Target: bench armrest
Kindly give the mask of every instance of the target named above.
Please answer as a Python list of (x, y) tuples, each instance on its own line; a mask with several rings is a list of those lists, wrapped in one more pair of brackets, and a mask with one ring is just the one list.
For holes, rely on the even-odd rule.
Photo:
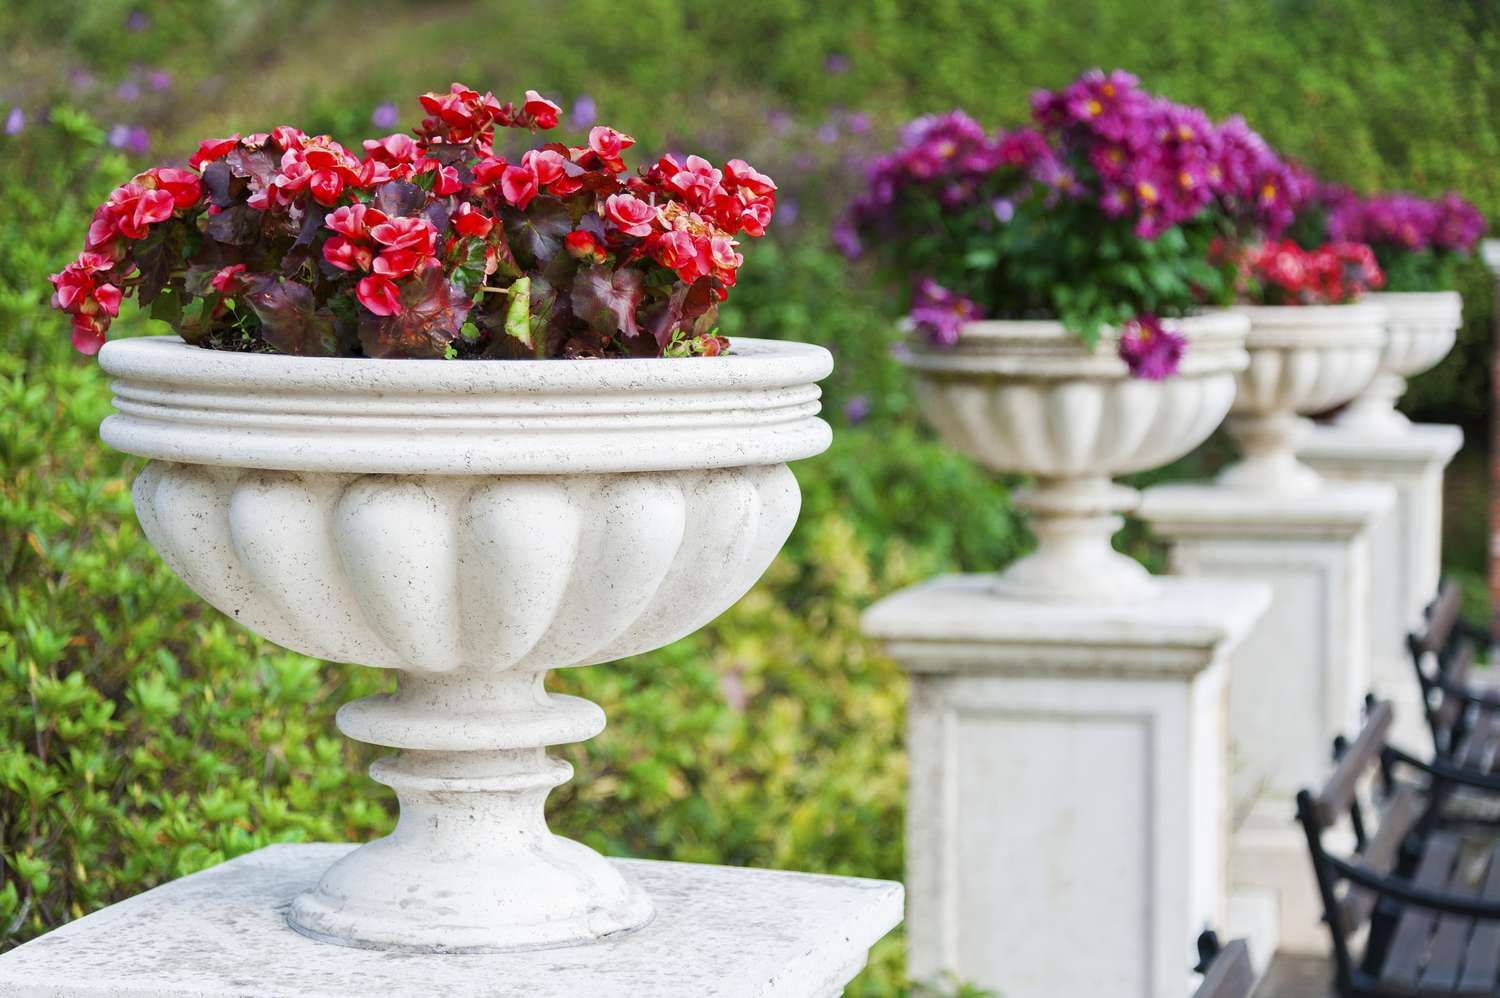
[(1476, 770), (1455, 766), (1439, 758), (1429, 762), (1424, 762), (1395, 747), (1387, 746), (1382, 753), (1387, 759), (1415, 769), (1437, 778), (1481, 790), (1500, 793), (1500, 776), (1487, 774)]
[(1383, 875), (1363, 865), (1332, 856), (1325, 856), (1326, 861), (1337, 871), (1341, 878), (1352, 884), (1365, 888), (1381, 896), (1437, 912), (1455, 914), (1476, 919), (1500, 921), (1500, 898), (1493, 899), (1434, 890), (1416, 886), (1407, 881)]
[(1437, 687), (1443, 691), (1445, 696), (1453, 696), (1463, 701), (1488, 710), (1500, 712), (1500, 696), (1489, 695), (1488, 691), (1482, 692), (1475, 690), (1471, 684), (1456, 682), (1441, 676), (1436, 681)]

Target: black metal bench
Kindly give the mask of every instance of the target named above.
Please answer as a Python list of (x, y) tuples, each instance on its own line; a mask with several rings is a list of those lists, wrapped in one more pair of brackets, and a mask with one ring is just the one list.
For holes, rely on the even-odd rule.
[(1207, 930), (1198, 939), (1200, 962), (1195, 969), (1205, 977), (1192, 998), (1249, 998), (1256, 984), (1247, 945), (1242, 939), (1221, 945), (1215, 933)]
[(1459, 617), (1463, 592), (1455, 583), (1445, 582), (1426, 612), (1424, 627), (1408, 636), (1408, 645), (1426, 705), (1427, 720), (1438, 757), (1449, 759), (1462, 768), (1491, 773), (1500, 769), (1500, 689), (1475, 683), (1472, 673), (1479, 649), (1489, 643), (1489, 633), (1469, 625)]
[[(1450, 783), (1500, 795), (1500, 778), (1461, 769), (1442, 757), (1426, 764), (1385, 743), (1393, 719), (1389, 703), (1370, 701), (1365, 727), (1353, 742), (1336, 742), (1337, 768), (1317, 795), (1304, 789), (1297, 797), (1298, 818), (1304, 828), (1333, 943), (1338, 993), (1345, 998), (1374, 998), (1378, 996), (1500, 996), (1500, 846), (1492, 836), (1467, 836), (1444, 821), (1428, 790), (1437, 783)], [(1328, 833), (1347, 816), (1356, 848), (1350, 856), (1333, 855), (1326, 847)], [(1380, 797), (1379, 807), (1360, 802), (1367, 782)], [(1362, 953), (1355, 956), (1352, 937), (1368, 926)]]

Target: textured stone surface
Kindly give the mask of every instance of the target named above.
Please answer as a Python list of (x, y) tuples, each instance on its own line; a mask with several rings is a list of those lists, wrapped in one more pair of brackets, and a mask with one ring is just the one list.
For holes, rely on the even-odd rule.
[(1248, 361), (1243, 346), (1248, 320), (1230, 312), (1213, 312), (1170, 322), (1191, 343), (1177, 375), (1158, 381), (1133, 378), (1116, 352), (1118, 333), (1106, 330), (1100, 347), (1091, 351), (1057, 321), (982, 321), (965, 325), (955, 346), (941, 348), (915, 342), (906, 363), (916, 375), (915, 391), (924, 416), (949, 445), (995, 470), (1033, 474), (1036, 484), (1015, 494), (1016, 505), (1027, 510), (1038, 544), (1036, 551), (1011, 565), (995, 582), (1010, 596), (1023, 600), (1129, 602), (1153, 597), (1152, 579), (1137, 562), (1113, 550), (1109, 540), (1137, 499), (1135, 490), (1111, 484), (1111, 477), (1160, 467), (1194, 448), (1220, 424), (1235, 394), (1235, 375)]
[(1161, 485), (1145, 491), (1139, 513), (1156, 535), (1169, 542), (1172, 571), (1185, 576), (1267, 583), (1273, 591), (1270, 609), (1232, 656), (1229, 730), (1235, 829), (1231, 861), (1231, 883), (1276, 892), (1280, 948), (1323, 947), (1318, 919), (1321, 909), (1302, 836), (1292, 819), (1296, 791), (1322, 783), (1333, 737), (1358, 728), (1362, 702), (1370, 683), (1370, 541), (1373, 528), (1392, 510), (1396, 497), (1387, 485), (1326, 482), (1310, 491), (1288, 493), (1192, 484)]
[(402, 813), (392, 834), (343, 856), (291, 909), (290, 923), (313, 938), (421, 952), (493, 952), (587, 941), (637, 927), (651, 918), (651, 901), (594, 851), (548, 832), (542, 810), (547, 793), (573, 773), (544, 748), (588, 739), (604, 727), (603, 712), (588, 700), (549, 694), (543, 682), (548, 669), (601, 663), (660, 647), (699, 628), (740, 598), (767, 567), (795, 524), (801, 496), (785, 462), (820, 452), (830, 441), (815, 382), (832, 368), (828, 351), (804, 344), (738, 339), (725, 357), (610, 361), (401, 361), (222, 353), (163, 337), (113, 341), (99, 354), (118, 409), (100, 428), (106, 444), (151, 459), (132, 489), (141, 527), (168, 565), (205, 600), (269, 640), (313, 657), (398, 670), (397, 691), (344, 705), (337, 716), (341, 732), (400, 752), (371, 766), (371, 777), (395, 789)]
[(1180, 998), (1188, 993), (1197, 935), (1205, 925), (1223, 925), (1227, 818), (1225, 705), (1226, 658), (1270, 600), (1266, 586), (1166, 578), (1156, 600), (1124, 606), (1022, 602), (996, 595), (991, 576), (948, 576), (897, 593), (868, 610), (863, 623), (912, 674), (908, 746), (910, 766), (907, 848), (909, 971), (920, 981), (950, 973), (1010, 998), (1057, 998), (1098, 995)]
[(1396, 706), (1392, 740), (1420, 754), (1431, 752), (1431, 735), (1424, 717), (1424, 705), (1405, 640), (1408, 633), (1419, 624), (1424, 608), (1435, 597), (1440, 580), (1444, 470), (1463, 444), (1463, 431), (1455, 426), (1414, 424), (1400, 421), (1352, 422), (1314, 428), (1298, 449), (1303, 460), (1329, 480), (1383, 483), (1395, 489), (1396, 501), (1392, 515), (1381, 519), (1372, 532), (1372, 624), (1373, 688)]
[(498, 998), (832, 998), (863, 965), (868, 948), (901, 919), (902, 887), (888, 882), (772, 871), (638, 861), (612, 861), (625, 878), (650, 895), (658, 912), (654, 921), (633, 933), (591, 945), (507, 954), (478, 955), (389, 953), (316, 943), (287, 928), (285, 915), (294, 896), (312, 886), (323, 869), (351, 846), (322, 844), (270, 847), (99, 911), (0, 957), (0, 994), (9, 998), (281, 998), (430, 997)]

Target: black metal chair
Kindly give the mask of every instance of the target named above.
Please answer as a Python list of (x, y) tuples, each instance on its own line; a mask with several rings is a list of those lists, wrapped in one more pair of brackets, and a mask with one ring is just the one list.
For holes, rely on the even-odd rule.
[[(1385, 743), (1393, 719), (1389, 703), (1370, 701), (1365, 727), (1353, 742), (1336, 742), (1337, 767), (1317, 795), (1306, 789), (1297, 796), (1298, 819), (1304, 828), (1333, 943), (1338, 993), (1345, 998), (1473, 995), (1500, 996), (1500, 845), (1493, 836), (1467, 837), (1446, 821), (1429, 791), (1435, 786), (1452, 785), (1500, 795), (1500, 777), (1463, 769), (1441, 756), (1427, 764)], [(1356, 846), (1351, 856), (1336, 856), (1327, 849), (1326, 836), (1347, 817)], [(1380, 798), (1378, 808), (1361, 803), (1362, 786), (1372, 783)], [(1368, 927), (1361, 953), (1353, 949), (1358, 932)]]

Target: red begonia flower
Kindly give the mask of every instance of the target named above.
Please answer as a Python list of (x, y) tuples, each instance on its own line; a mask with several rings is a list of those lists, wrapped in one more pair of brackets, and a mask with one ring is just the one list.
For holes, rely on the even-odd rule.
[(385, 276), (373, 275), (361, 279), (356, 287), (356, 298), (369, 311), (380, 316), (389, 316), (399, 314), (401, 310), (397, 288), (392, 280)]
[(205, 140), (201, 142), (197, 150), (189, 159), (189, 166), (196, 170), (201, 170), (205, 164), (223, 158), (239, 142), (240, 136), (238, 132), (226, 138)]
[(651, 235), (652, 225), (657, 213), (655, 208), (631, 194), (613, 194), (606, 199), (603, 213), (605, 218), (614, 224), (625, 235), (641, 238)]

